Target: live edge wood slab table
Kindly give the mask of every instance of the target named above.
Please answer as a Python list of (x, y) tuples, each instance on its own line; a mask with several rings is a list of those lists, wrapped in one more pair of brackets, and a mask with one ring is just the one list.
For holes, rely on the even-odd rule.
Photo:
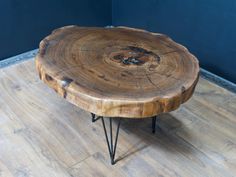
[[(183, 46), (175, 42), (165, 35), (161, 34), (148, 32), (143, 30), (125, 27), (104, 28), (92, 27), (66, 26), (55, 30), (51, 34), (41, 41), (38, 55), (36, 57), (36, 65), (39, 76), (47, 85), (55, 90), (60, 95), (73, 104), (87, 111), (91, 112), (93, 122), (101, 118), (111, 160), (111, 164), (115, 164), (115, 155), (121, 119), (124, 118), (152, 118), (152, 131), (155, 132), (156, 118), (157, 114), (173, 111), (192, 96), (199, 77), (199, 67), (198, 60)], [(112, 118), (118, 118), (118, 123), (115, 138), (112, 134)], [(108, 117), (110, 129), (108, 135), (105, 123), (104, 117)]]

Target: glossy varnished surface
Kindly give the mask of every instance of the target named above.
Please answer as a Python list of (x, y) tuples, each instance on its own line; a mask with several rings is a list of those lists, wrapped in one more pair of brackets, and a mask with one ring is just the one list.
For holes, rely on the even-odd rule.
[(117, 158), (121, 160), (114, 166), (110, 165), (103, 129), (101, 122), (92, 123), (90, 114), (69, 103), (57, 95), (40, 80), (35, 69), (34, 60), (26, 62), (5, 68), (0, 70), (0, 177), (107, 177), (155, 177), (159, 176), (170, 177), (236, 177), (236, 95), (204, 79), (200, 78), (193, 97), (176, 111), (160, 115), (157, 123), (158, 127), (155, 136), (151, 132), (151, 119), (123, 119), (120, 130), (119, 143), (117, 147)]
[(67, 100), (83, 109), (103, 116), (135, 118), (149, 117), (164, 112), (168, 112), (174, 110), (191, 97), (198, 80), (199, 67), (197, 59), (189, 53), (187, 49), (171, 40), (170, 38), (164, 35), (131, 28), (122, 27), (112, 28), (90, 28), (73, 26), (69, 26), (55, 30), (40, 43), (40, 51), (36, 58), (36, 65), (41, 79)]

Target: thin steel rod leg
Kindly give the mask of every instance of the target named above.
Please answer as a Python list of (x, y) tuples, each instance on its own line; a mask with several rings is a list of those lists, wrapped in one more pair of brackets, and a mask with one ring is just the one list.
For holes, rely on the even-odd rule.
[(92, 117), (92, 122), (94, 122), (101, 118), (101, 116), (100, 116), (95, 117), (97, 116), (93, 113), (91, 113)]
[(105, 124), (104, 119), (103, 117), (101, 118), (104, 130), (105, 136), (107, 142), (109, 154), (111, 155), (110, 146), (108, 138)]
[(114, 160), (115, 156), (116, 150), (118, 138), (120, 126), (121, 120), (121, 118), (119, 118), (118, 127), (117, 126), (116, 136), (114, 149), (113, 158)]
[(156, 121), (157, 117), (155, 116), (153, 117), (152, 118), (152, 133), (154, 134), (156, 131)]
[(92, 117), (92, 122), (95, 122), (95, 114), (91, 113)]
[(111, 159), (111, 163), (115, 163), (114, 162), (113, 153), (114, 155), (113, 148), (113, 140), (112, 127), (112, 118), (109, 118), (110, 122), (110, 145), (112, 158)]
[(115, 156), (117, 144), (118, 139), (119, 131), (121, 120), (121, 118), (119, 118), (118, 126), (117, 127), (115, 141), (113, 145), (113, 140), (112, 125), (112, 118), (109, 118), (110, 127), (109, 131), (110, 129), (110, 143), (109, 140), (106, 127), (105, 122), (103, 117), (101, 117), (102, 122), (104, 130), (106, 140), (109, 153), (111, 161), (112, 166), (113, 165), (117, 162), (113, 159), (115, 159)]

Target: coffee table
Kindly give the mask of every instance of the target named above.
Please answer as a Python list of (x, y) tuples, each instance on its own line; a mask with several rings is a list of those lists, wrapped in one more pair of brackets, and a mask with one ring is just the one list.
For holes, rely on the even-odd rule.
[[(162, 34), (149, 32), (144, 30), (125, 27), (104, 28), (94, 27), (67, 26), (55, 30), (48, 36), (40, 42), (39, 52), (36, 57), (36, 66), (40, 79), (44, 81), (48, 86), (52, 88), (60, 95), (68, 101), (85, 110), (91, 112), (93, 122), (99, 119), (101, 119), (104, 130), (111, 162), (112, 165), (116, 163), (115, 157), (120, 125), (122, 118), (152, 118), (152, 132), (155, 133), (156, 121), (156, 116), (162, 113), (166, 113), (175, 110), (192, 96), (199, 77), (199, 66), (198, 61), (186, 48), (170, 39), (168, 36)], [(118, 121), (115, 137), (113, 137), (113, 118), (119, 119)], [(104, 118), (109, 118), (109, 132), (108, 134)]]

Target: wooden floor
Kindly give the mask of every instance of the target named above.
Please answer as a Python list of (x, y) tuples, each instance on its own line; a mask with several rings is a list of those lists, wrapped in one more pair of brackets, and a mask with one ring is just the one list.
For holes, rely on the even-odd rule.
[(0, 70), (0, 177), (7, 177), (77, 177), (96, 176), (121, 177), (129, 176), (136, 177), (157, 177), (172, 176), (200, 177), (209, 176), (213, 177), (236, 176), (236, 95), (201, 78), (193, 98), (179, 109), (169, 114), (159, 115), (158, 129), (155, 135), (151, 134), (151, 120), (130, 120), (126, 119), (122, 122), (117, 150), (117, 158), (121, 159), (115, 166), (110, 165), (108, 153), (101, 121), (92, 123), (90, 114), (65, 101), (40, 81), (35, 73), (34, 61), (30, 60)]

